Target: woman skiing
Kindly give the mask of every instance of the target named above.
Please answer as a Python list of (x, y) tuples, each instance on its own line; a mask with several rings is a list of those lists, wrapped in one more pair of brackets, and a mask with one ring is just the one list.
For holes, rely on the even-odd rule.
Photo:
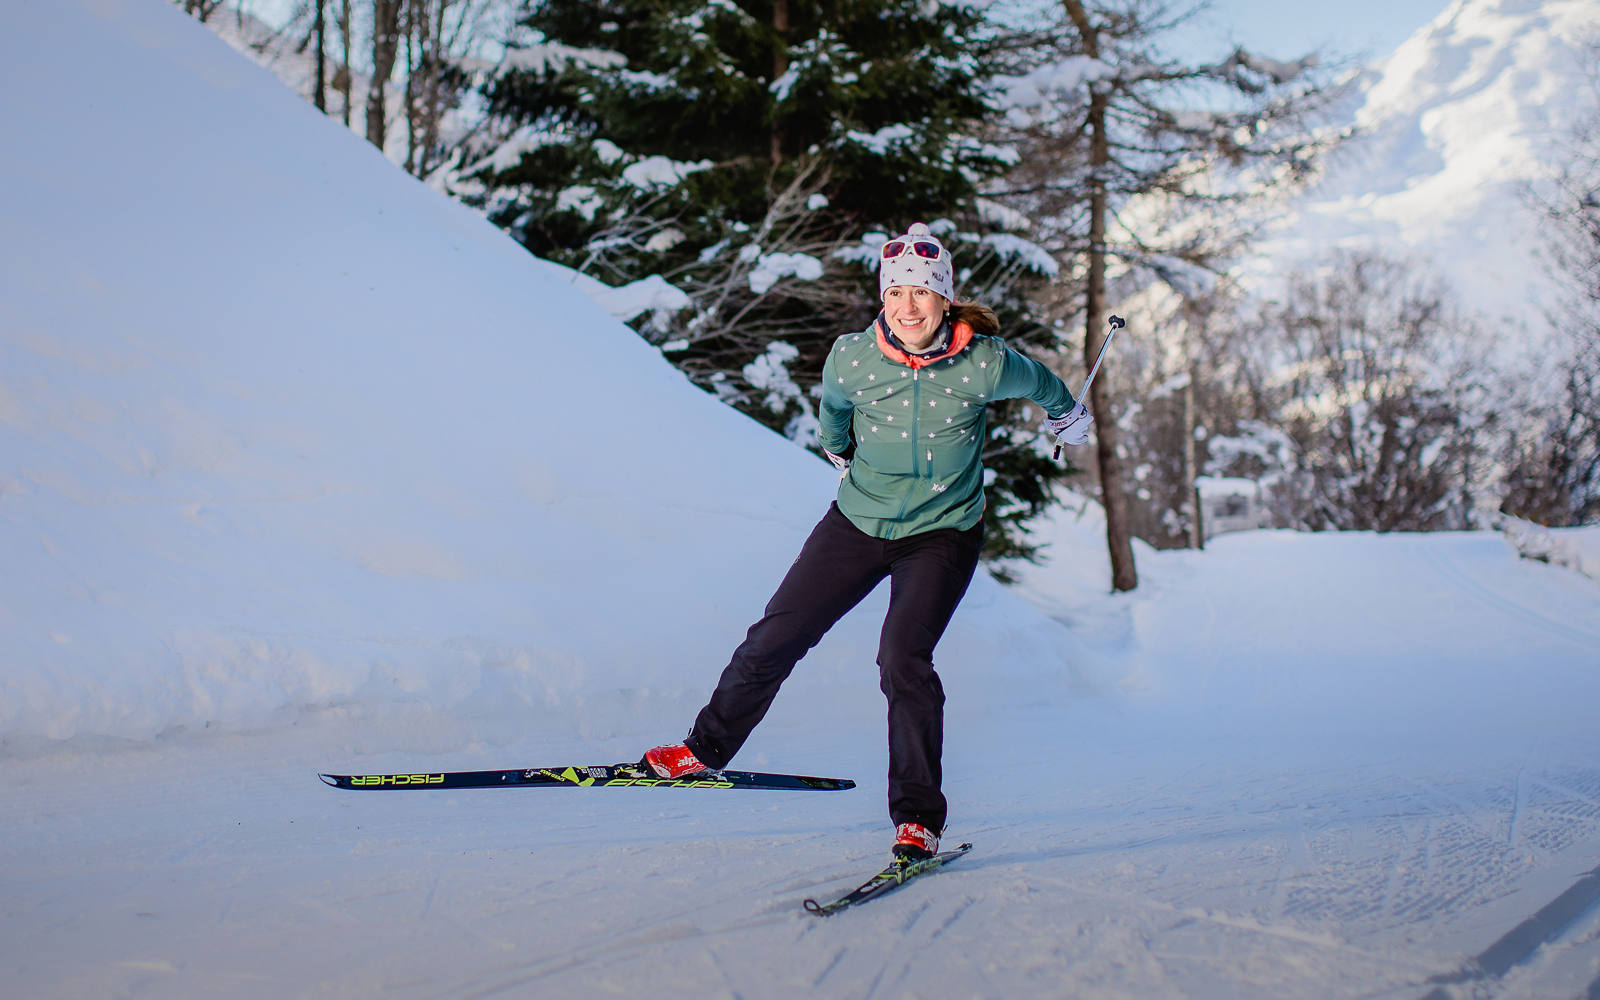
[(1093, 419), (1054, 373), (1004, 345), (994, 312), (976, 303), (955, 303), (951, 254), (920, 222), (882, 246), (879, 264), (881, 312), (869, 330), (840, 336), (824, 364), (819, 441), (842, 475), (837, 499), (813, 531), (764, 611), (735, 652), (684, 742), (650, 749), (643, 761), (662, 777), (675, 778), (727, 765), (765, 714), (794, 665), (887, 576), (892, 585), (877, 660), (888, 707), (890, 817), (896, 826), (894, 856), (914, 860), (936, 853), (948, 810), (940, 787), (944, 696), (932, 654), (976, 570), (982, 545), (983, 477), (981, 450), (986, 438), (986, 405), (998, 399), (1028, 397), (1047, 413), (1046, 427), (1064, 444), (1085, 442)]

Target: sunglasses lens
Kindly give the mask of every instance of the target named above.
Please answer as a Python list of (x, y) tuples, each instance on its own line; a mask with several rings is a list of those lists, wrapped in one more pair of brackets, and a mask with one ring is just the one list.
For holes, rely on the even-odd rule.
[(914, 241), (909, 244), (902, 240), (895, 240), (887, 243), (883, 246), (881, 253), (883, 259), (887, 260), (899, 257), (910, 251), (923, 258), (931, 260), (937, 260), (942, 252), (942, 248), (939, 244), (928, 241)]

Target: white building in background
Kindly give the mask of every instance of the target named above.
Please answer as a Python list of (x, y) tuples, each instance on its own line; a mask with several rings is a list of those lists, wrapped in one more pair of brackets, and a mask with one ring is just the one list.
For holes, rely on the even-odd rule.
[(1196, 487), (1200, 500), (1202, 525), (1205, 539), (1223, 533), (1264, 528), (1270, 525), (1270, 516), (1262, 488), (1256, 481), (1244, 478), (1228, 477), (1197, 477)]

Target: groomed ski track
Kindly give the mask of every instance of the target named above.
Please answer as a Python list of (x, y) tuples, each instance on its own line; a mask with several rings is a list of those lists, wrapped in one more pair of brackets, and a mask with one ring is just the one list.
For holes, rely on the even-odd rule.
[[(1578, 575), (1516, 560), (1493, 535), (1295, 537), (1270, 534), (1219, 540), (1209, 555), (1152, 557), (1139, 595), (1091, 599), (1061, 614), (1099, 616), (1100, 640), (1146, 662), (1140, 691), (1070, 698), (1040, 680), (1037, 698), (987, 696), (978, 710), (971, 681), (952, 682), (947, 782), (954, 803), (951, 836), (981, 845), (958, 865), (863, 909), (818, 922), (801, 911), (801, 899), (850, 887), (885, 858), (881, 734), (850, 711), (830, 718), (823, 702), (776, 714), (763, 743), (813, 770), (855, 775), (862, 787), (833, 795), (721, 796), (690, 791), (664, 798), (587, 789), (557, 796), (449, 792), (353, 796), (323, 787), (315, 770), (417, 731), (417, 720), (309, 720), (286, 732), (58, 752), (8, 763), (0, 810), (7, 906), (0, 913), (0, 956), (22, 995), (510, 997), (653, 993), (660, 996), (1537, 997), (1583, 997), (1600, 977), (1600, 912), (1576, 894), (1600, 861), (1600, 752), (1584, 724), (1598, 691), (1592, 630), (1600, 592)], [(440, 770), (495, 756), (548, 760), (573, 751), (525, 740), (514, 747), (407, 756)], [(1473, 963), (1566, 893), (1561, 926), (1542, 930), (1486, 971)], [(1400, 627), (1420, 586), (1439, 610), (1430, 628)], [(1294, 588), (1306, 601), (1256, 603)], [(1362, 593), (1364, 620), (1338, 594)]]

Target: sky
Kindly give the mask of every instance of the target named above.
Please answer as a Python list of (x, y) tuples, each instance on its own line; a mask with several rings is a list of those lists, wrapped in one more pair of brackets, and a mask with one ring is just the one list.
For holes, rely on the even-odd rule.
[(1348, 0), (1339, 4), (1297, 2), (1286, 4), (1278, 0), (1212, 0), (1208, 11), (1200, 15), (1191, 30), (1197, 42), (1234, 40), (1267, 56), (1290, 60), (1315, 49), (1370, 62), (1384, 57), (1444, 9), (1449, 0)]
[[(1197, 39), (1197, 54), (1206, 55), (1216, 45), (1235, 40), (1275, 58), (1292, 59), (1320, 46), (1341, 55), (1372, 60), (1388, 54), (1415, 31), (1444, 9), (1449, 0), (1351, 0), (1338, 4), (1297, 2), (1287, 4), (1274, 0), (1211, 0), (1209, 7), (1187, 31)], [(246, 0), (248, 10), (269, 20), (280, 19), (296, 6), (294, 0)]]

